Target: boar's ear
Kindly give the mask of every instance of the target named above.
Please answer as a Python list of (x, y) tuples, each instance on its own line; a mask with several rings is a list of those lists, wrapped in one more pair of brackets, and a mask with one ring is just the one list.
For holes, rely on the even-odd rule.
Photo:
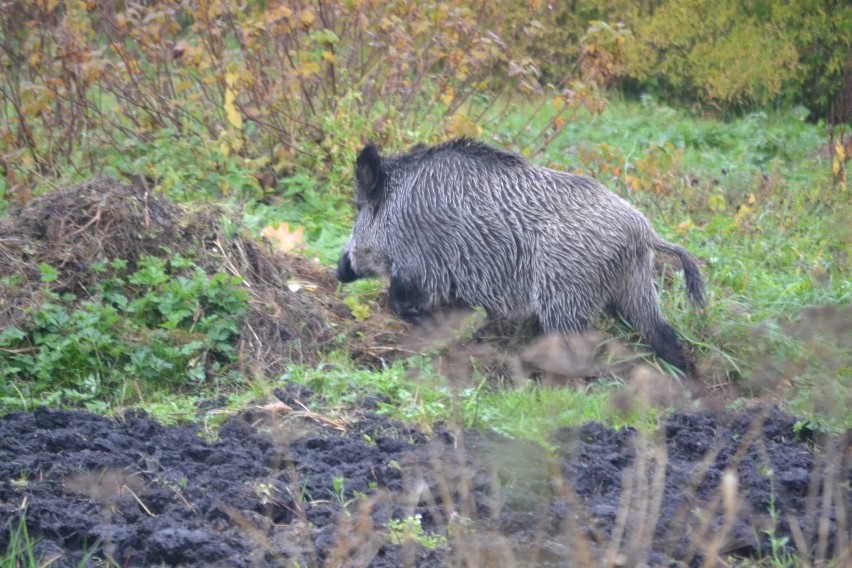
[(384, 186), (385, 178), (377, 146), (371, 142), (361, 151), (356, 161), (356, 185), (358, 193), (364, 198), (371, 202), (376, 202), (381, 200), (384, 196)]

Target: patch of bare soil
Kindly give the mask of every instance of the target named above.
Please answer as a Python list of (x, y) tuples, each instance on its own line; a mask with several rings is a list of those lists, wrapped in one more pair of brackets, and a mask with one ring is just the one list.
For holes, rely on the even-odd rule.
[[(249, 413), (230, 419), (212, 442), (199, 433), (199, 426), (165, 427), (136, 412), (115, 420), (86, 413), (44, 409), (0, 417), (0, 550), (6, 549), (11, 533), (24, 521), (38, 557), (58, 567), (108, 562), (123, 566), (494, 566), (699, 565), (719, 554), (758, 560), (780, 551), (815, 559), (830, 557), (849, 562), (852, 455), (850, 435), (815, 439), (808, 429), (797, 429), (795, 420), (770, 407), (722, 414), (676, 414), (667, 420), (663, 429), (650, 437), (632, 430), (615, 431), (595, 423), (556, 431), (550, 449), (484, 431), (444, 431), (428, 436), (370, 413), (354, 424), (333, 426), (310, 415)], [(309, 401), (310, 392), (279, 393), (284, 402)]]

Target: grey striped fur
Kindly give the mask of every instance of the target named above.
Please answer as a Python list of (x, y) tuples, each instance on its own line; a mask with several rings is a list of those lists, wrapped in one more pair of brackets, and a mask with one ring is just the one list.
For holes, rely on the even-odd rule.
[(340, 259), (338, 278), (344, 282), (376, 275), (389, 276), (391, 304), (402, 317), (413, 320), (445, 306), (482, 306), (490, 313), (516, 318), (538, 317), (544, 332), (579, 333), (586, 329), (605, 307), (618, 309), (663, 359), (685, 370), (688, 366), (675, 332), (663, 319), (653, 279), (653, 251), (677, 255), (683, 266), (688, 296), (694, 305), (704, 305), (704, 288), (696, 260), (683, 248), (663, 240), (641, 213), (591, 178), (532, 165), (524, 157), (464, 138), (430, 148), (418, 147), (404, 154), (381, 156), (375, 144), (364, 147), (356, 162), (356, 205), (359, 210), (353, 230)]

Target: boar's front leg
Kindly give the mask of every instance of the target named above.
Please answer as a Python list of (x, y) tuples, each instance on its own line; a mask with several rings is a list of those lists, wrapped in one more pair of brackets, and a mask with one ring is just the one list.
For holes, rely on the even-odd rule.
[(429, 311), (427, 308), (428, 303), (426, 295), (422, 287), (417, 283), (409, 279), (405, 279), (398, 276), (392, 276), (390, 282), (389, 291), (389, 295), (391, 306), (395, 313), (405, 320), (415, 324), (422, 323), (424, 317), (429, 315)]

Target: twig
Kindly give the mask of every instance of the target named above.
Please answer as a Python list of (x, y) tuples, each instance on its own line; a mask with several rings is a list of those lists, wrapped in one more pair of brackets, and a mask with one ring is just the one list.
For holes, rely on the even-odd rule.
[(131, 488), (126, 485), (122, 485), (122, 489), (126, 489), (134, 498), (147, 514), (152, 517), (156, 517), (156, 515), (150, 511), (142, 501), (135, 493)]
[(0, 348), (0, 352), (3, 352), (13, 354), (30, 353), (39, 351), (37, 347), (32, 347), (28, 348), (14, 349), (4, 348)]
[(101, 218), (101, 207), (99, 206), (96, 213), (86, 224), (74, 231), (65, 236), (65, 239), (75, 236), (80, 233), (84, 231), (94, 224), (98, 222)]

